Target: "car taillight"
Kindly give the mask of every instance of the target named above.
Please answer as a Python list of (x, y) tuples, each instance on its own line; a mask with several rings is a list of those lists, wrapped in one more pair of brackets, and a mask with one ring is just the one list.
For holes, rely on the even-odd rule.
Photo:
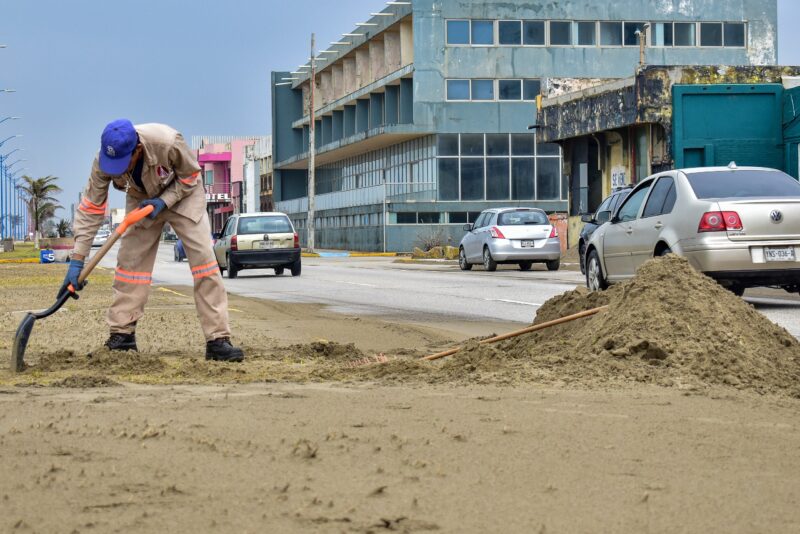
[(299, 237), (298, 233), (295, 232), (294, 235), (294, 248), (300, 248)]
[(505, 239), (505, 237), (498, 227), (491, 227), (490, 231), (492, 238), (503, 239)]
[(714, 232), (719, 231), (742, 230), (743, 226), (740, 218), (737, 212), (729, 211), (720, 212), (719, 211), (704, 213), (699, 224), (698, 232)]
[(238, 242), (237, 237), (235, 234), (231, 239), (231, 250), (233, 251), (237, 251), (238, 249)]
[(558, 232), (555, 226), (553, 226), (550, 233), (549, 238), (554, 238), (558, 237)]

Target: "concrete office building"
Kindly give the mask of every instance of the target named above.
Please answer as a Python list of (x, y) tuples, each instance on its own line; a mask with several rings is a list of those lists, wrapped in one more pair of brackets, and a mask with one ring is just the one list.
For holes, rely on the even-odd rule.
[[(535, 124), (537, 95), (553, 96), (634, 74), (640, 62), (639, 33), (646, 23), (647, 62), (662, 65), (768, 65), (776, 63), (777, 0), (634, 0), (613, 3), (592, 1), (512, 1), (412, 0), (392, 3), (353, 29), (344, 28), (342, 39), (319, 53), (316, 83), (316, 247), (399, 251), (410, 250), (420, 238), (438, 232), (455, 245), (463, 234), (462, 225), (483, 209), (505, 205), (535, 206), (552, 213), (566, 213), (573, 175), (565, 173), (560, 145), (538, 142), (529, 127)], [(306, 65), (272, 74), (272, 111), (275, 209), (287, 212), (306, 239), (310, 72)]]

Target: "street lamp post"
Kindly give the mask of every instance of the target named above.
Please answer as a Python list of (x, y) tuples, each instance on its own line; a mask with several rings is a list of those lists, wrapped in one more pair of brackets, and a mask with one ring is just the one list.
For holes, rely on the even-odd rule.
[(0, 124), (8, 120), (19, 120), (20, 118), (21, 117), (14, 116), (11, 116), (0, 119)]

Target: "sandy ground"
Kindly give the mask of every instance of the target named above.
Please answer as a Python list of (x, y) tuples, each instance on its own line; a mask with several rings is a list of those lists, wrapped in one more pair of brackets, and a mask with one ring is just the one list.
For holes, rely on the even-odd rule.
[[(27, 357), (30, 368), (19, 376), (0, 370), (0, 531), (18, 532), (428, 532), (790, 532), (800, 530), (799, 401), (788, 396), (762, 395), (733, 388), (664, 388), (631, 382), (580, 387), (523, 382), (511, 386), (475, 385), (464, 379), (434, 384), (425, 381), (425, 366), (408, 366), (417, 374), (400, 383), (373, 370), (382, 366), (348, 366), (351, 361), (381, 353), (407, 359), (443, 348), (470, 335), (506, 331), (510, 325), (467, 325), (411, 325), (332, 314), (319, 307), (230, 299), (236, 339), (252, 356), (244, 366), (209, 364), (200, 359), (203, 347), (188, 288), (155, 289), (140, 329), (141, 354), (124, 357), (97, 350), (106, 336), (103, 315), (110, 296), (107, 273), (98, 275), (80, 300), (35, 327)], [(49, 305), (63, 267), (0, 266), (0, 353), (9, 354), (11, 337), (25, 309)]]

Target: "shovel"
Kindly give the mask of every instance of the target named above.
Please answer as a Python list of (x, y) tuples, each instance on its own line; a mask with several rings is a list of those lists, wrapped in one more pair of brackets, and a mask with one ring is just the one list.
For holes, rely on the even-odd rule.
[[(62, 307), (69, 298), (78, 298), (75, 288), (70, 284), (65, 291), (59, 294), (55, 303), (49, 308), (43, 311), (27, 313), (17, 330), (12, 348), (10, 367), (12, 372), (20, 372), (24, 370), (24, 354), (36, 319), (43, 319), (53, 314)], [(129, 227), (140, 221), (153, 211), (153, 206), (147, 206), (143, 208), (135, 209), (128, 214), (102, 247), (86, 264), (79, 276), (79, 284), (83, 285), (89, 275), (99, 262)]]

